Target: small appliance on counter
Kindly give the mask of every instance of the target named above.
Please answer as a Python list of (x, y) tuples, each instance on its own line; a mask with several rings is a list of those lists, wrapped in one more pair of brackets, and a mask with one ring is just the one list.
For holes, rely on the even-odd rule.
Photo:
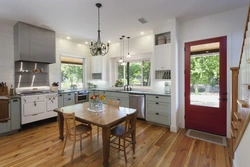
[(167, 82), (165, 82), (164, 92), (167, 93), (171, 93), (171, 91), (170, 84)]

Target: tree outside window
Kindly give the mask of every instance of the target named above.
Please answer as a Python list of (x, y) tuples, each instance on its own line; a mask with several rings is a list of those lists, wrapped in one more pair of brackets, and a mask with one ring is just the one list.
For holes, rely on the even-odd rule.
[(69, 89), (73, 87), (83, 88), (83, 66), (81, 65), (71, 64), (61, 63), (61, 88), (64, 89)]
[[(118, 65), (118, 80), (121, 80), (124, 84), (125, 85), (129, 83), (129, 85), (134, 86), (150, 86), (150, 78), (151, 80), (150, 73), (151, 64), (150, 60), (138, 60), (140, 61), (135, 61), (127, 62), (127, 64), (126, 66)], [(129, 75), (129, 81), (128, 83), (127, 79)], [(129, 67), (127, 72), (127, 66)]]

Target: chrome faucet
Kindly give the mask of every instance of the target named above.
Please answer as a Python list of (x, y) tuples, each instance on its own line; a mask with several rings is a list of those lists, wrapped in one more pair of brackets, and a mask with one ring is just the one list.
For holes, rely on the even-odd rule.
[(133, 90), (132, 89), (132, 88), (128, 86), (130, 85), (124, 85), (124, 90), (129, 91)]

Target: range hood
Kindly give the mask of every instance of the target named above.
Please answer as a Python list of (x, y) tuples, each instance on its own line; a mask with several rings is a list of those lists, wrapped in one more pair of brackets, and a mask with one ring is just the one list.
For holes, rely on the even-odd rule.
[(55, 31), (53, 31), (42, 28), (36, 26), (21, 22), (17, 22), (14, 27), (14, 57), (15, 61), (26, 61), (30, 62), (47, 63), (54, 63), (56, 62), (55, 49)]

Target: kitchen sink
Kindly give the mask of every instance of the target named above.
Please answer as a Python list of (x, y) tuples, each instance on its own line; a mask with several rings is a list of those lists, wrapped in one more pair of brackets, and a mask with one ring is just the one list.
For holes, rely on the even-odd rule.
[(134, 90), (129, 91), (123, 90), (125, 91), (120, 91), (120, 92), (133, 93), (142, 93), (142, 91), (132, 91)]

